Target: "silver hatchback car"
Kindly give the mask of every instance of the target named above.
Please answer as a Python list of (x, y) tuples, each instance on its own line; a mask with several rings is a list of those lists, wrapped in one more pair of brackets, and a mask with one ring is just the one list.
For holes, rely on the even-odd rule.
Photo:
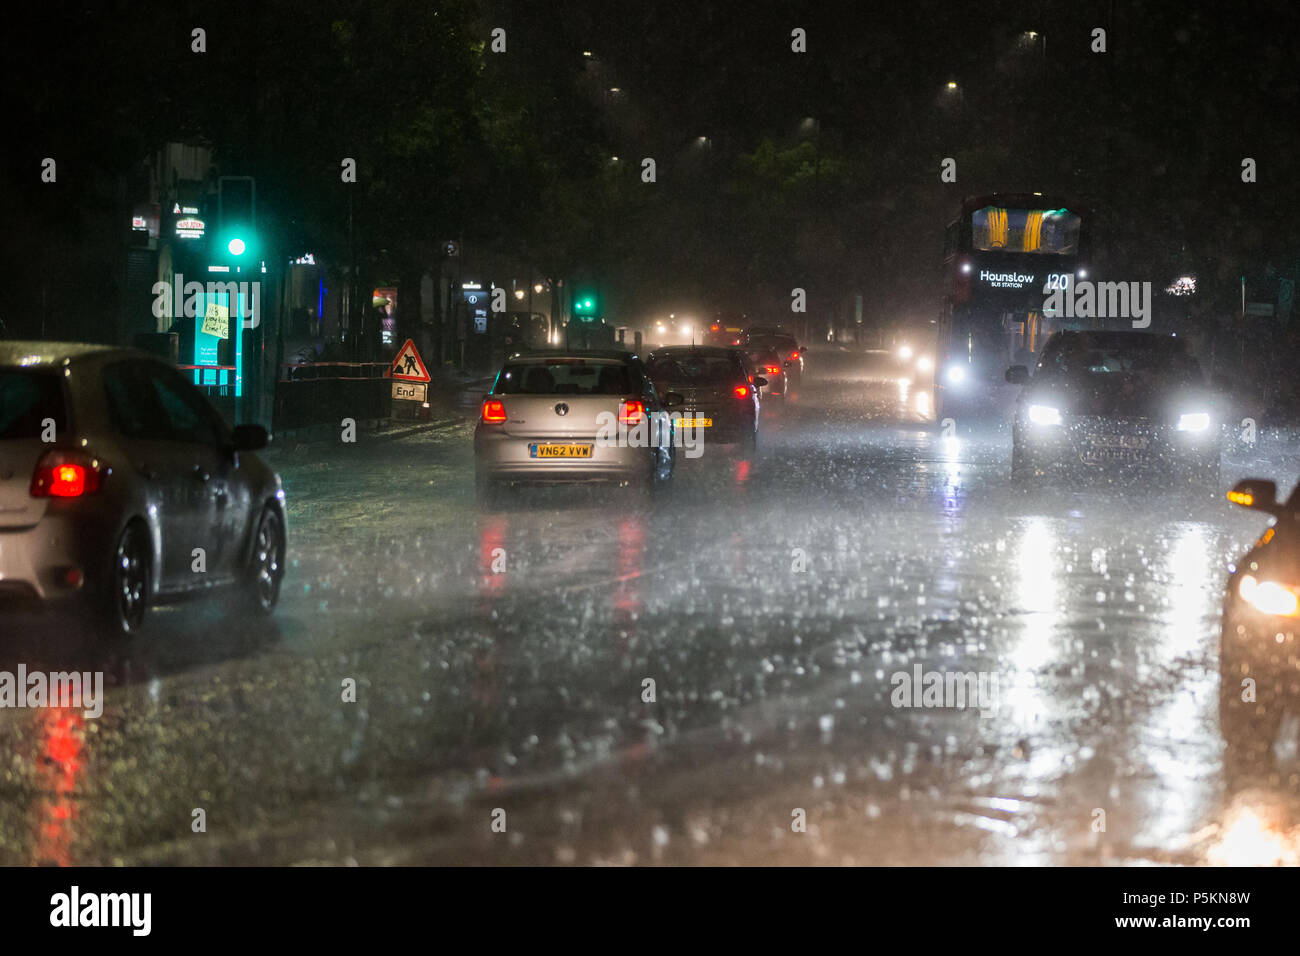
[(267, 445), (267, 431), (256, 424), (230, 428), (205, 398), (177, 369), (144, 352), (93, 345), (37, 342), (0, 342), (0, 598), (15, 598), (49, 607), (70, 607), (113, 636), (127, 636), (139, 630), (152, 603), (219, 587), (234, 587), (248, 610), (266, 615), (276, 606), (283, 574), (286, 536), (284, 500), (279, 477), (251, 452)]
[(608, 482), (651, 490), (671, 479), (675, 462), (673, 421), (663, 406), (681, 396), (658, 396), (639, 358), (627, 352), (593, 350), (576, 352), (550, 351), (515, 355), (507, 360), (484, 400), (475, 434), (476, 486), (481, 504), (491, 504), (504, 484), (562, 482)]

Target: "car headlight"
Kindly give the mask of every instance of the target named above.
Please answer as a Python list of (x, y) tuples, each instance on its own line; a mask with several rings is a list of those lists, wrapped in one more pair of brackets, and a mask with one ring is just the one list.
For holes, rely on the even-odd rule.
[(946, 376), (948, 381), (953, 384), (960, 384), (965, 380), (966, 374), (966, 369), (960, 365), (952, 365), (947, 370)]
[(916, 366), (918, 371), (925, 372), (931, 371), (933, 367), (933, 363), (929, 356), (921, 356), (918, 360)]
[(1041, 405), (1029, 405), (1028, 410), (1028, 417), (1031, 422), (1038, 425), (1061, 425), (1061, 415), (1059, 409), (1051, 406)]
[(1180, 415), (1177, 424), (1177, 430), (1191, 432), (1199, 432), (1207, 430), (1210, 425), (1210, 418), (1209, 413), (1199, 412), (1197, 413), (1189, 413)]
[(911, 358), (913, 351), (911, 347), (907, 345), (903, 345), (898, 350), (899, 357), (903, 360), (907, 360)]
[(1238, 592), (1241, 598), (1261, 613), (1272, 615), (1291, 617), (1300, 616), (1300, 597), (1294, 589), (1273, 581), (1259, 581), (1248, 573), (1240, 578)]

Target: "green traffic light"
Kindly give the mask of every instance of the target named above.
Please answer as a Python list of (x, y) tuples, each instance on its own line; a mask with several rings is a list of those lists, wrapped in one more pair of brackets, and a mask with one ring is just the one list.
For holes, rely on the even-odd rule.
[(242, 255), (246, 249), (246, 244), (243, 239), (237, 237), (230, 240), (227, 247), (231, 254), (237, 256)]

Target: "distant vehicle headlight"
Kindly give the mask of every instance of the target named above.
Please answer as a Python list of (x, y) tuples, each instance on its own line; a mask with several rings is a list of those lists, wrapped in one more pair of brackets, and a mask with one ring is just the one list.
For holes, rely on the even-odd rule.
[(948, 381), (952, 384), (960, 384), (966, 379), (966, 369), (960, 365), (951, 365), (947, 370), (946, 376)]
[(1274, 581), (1259, 581), (1251, 575), (1243, 575), (1239, 581), (1238, 592), (1242, 599), (1262, 613), (1272, 615), (1294, 617), (1300, 615), (1300, 599), (1297, 595), (1296, 590)]
[(1181, 431), (1196, 432), (1204, 431), (1208, 429), (1210, 425), (1210, 417), (1208, 413), (1200, 412), (1196, 413), (1189, 413), (1180, 415), (1177, 425), (1177, 430)]
[(1041, 405), (1030, 405), (1028, 409), (1028, 417), (1031, 422), (1038, 425), (1061, 425), (1061, 415), (1059, 409), (1051, 406)]
[(917, 367), (918, 371), (925, 372), (931, 371), (933, 367), (933, 363), (930, 357), (926, 356), (922, 356), (918, 359), (916, 367)]
[(907, 360), (911, 358), (913, 351), (911, 347), (907, 345), (903, 345), (898, 350), (899, 357), (903, 360)]

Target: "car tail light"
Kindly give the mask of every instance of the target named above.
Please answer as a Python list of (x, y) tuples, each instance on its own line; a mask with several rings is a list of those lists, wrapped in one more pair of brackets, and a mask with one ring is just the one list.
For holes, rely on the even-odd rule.
[(794, 361), (799, 359), (800, 355), (799, 351), (795, 349), (790, 356), (790, 360)]
[(484, 402), (482, 409), (482, 421), (485, 423), (504, 423), (507, 419), (507, 414), (503, 402), (499, 400), (492, 400), (490, 399)]
[(774, 375), (779, 374), (781, 370), (779, 366), (773, 365), (766, 365), (765, 368), (766, 373), (770, 375)]
[(38, 462), (32, 477), (30, 493), (33, 498), (75, 498), (97, 493), (101, 488), (104, 468), (102, 462), (85, 452), (53, 450), (44, 455)]
[(644, 416), (645, 410), (644, 404), (638, 400), (629, 400), (623, 402), (620, 407), (619, 421), (624, 424), (633, 425), (639, 424)]
[(716, 332), (720, 331), (720, 325), (715, 324), (710, 327), (711, 332)]
[(738, 385), (733, 390), (736, 397), (741, 399), (749, 397), (750, 393), (749, 387), (745, 385)]

